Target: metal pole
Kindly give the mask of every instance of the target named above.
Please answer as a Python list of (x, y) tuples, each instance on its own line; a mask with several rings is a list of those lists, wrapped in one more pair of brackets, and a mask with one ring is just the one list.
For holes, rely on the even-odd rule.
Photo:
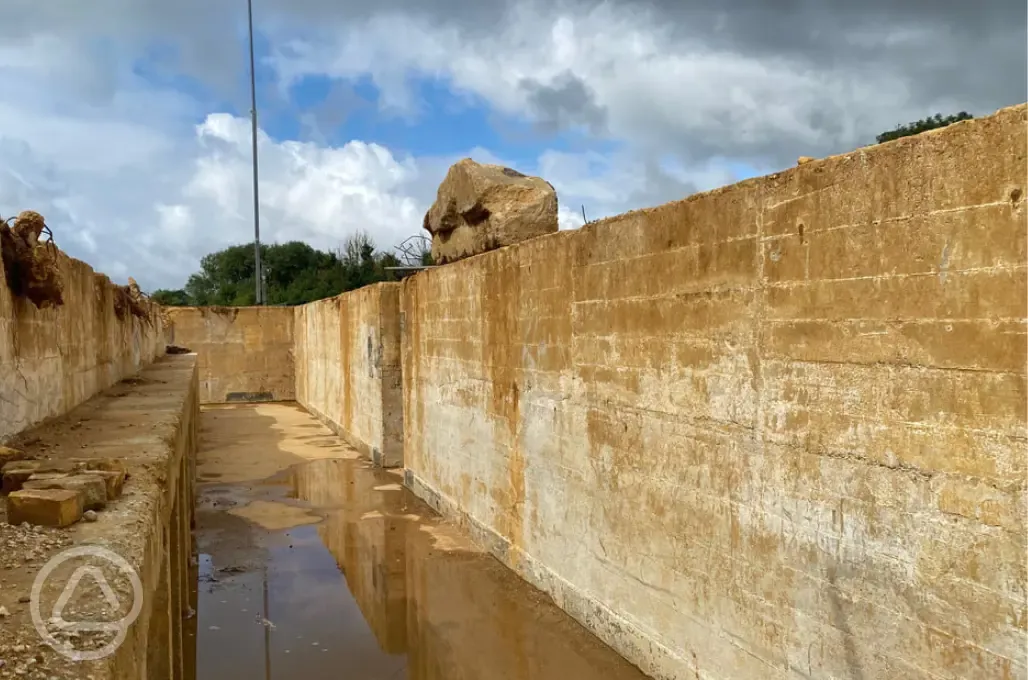
[[(272, 677), (271, 670), (270, 639), (270, 627), (267, 623), (263, 622), (264, 628), (265, 669), (265, 678), (268, 680)], [(264, 571), (263, 596), (264, 617), (267, 622), (270, 622), (270, 613), (268, 609), (268, 571), (267, 564), (264, 564)]]
[(247, 0), (248, 8), (250, 74), (251, 94), (251, 121), (252, 143), (253, 173), (253, 202), (255, 245), (255, 270), (256, 304), (261, 306), (264, 302), (260, 245), (259, 220), (258, 156), (258, 143), (257, 139), (258, 129), (255, 77), (252, 0)]

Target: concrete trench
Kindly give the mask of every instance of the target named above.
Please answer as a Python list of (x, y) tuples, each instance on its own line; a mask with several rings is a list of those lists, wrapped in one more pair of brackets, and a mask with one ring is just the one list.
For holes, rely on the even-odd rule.
[[(91, 661), (71, 660), (39, 640), (26, 604), (13, 596), (25, 591), (52, 549), (26, 564), (1, 572), (0, 601), (9, 613), (0, 629), (0, 678), (124, 678), (214, 680), (229, 678), (359, 678), (368, 680), (547, 679), (642, 680), (644, 675), (473, 541), (458, 525), (444, 519), (403, 485), (403, 470), (379, 468), (296, 403), (198, 405), (195, 354), (161, 358), (128, 383), (99, 395), (66, 416), (29, 432), (27, 454), (43, 458), (55, 452), (84, 450), (124, 460), (130, 473), (122, 496), (99, 513), (96, 522), (81, 521), (65, 529), (33, 529), (40, 534), (66, 537), (61, 547), (102, 546), (122, 555), (139, 577), (144, 595), (142, 609), (110, 656)], [(70, 611), (88, 620), (108, 620), (99, 590), (76, 591)], [(122, 607), (133, 597), (111, 564), (87, 559), (108, 577)], [(40, 602), (43, 611), (55, 601), (56, 586)], [(94, 649), (111, 639), (99, 634), (89, 638)], [(69, 567), (53, 572), (70, 581)]]
[(204, 407), (198, 463), (197, 540), (200, 566), (196, 669), (191, 678), (360, 678), (369, 680), (552, 679), (642, 680), (645, 676), (488, 554), (475, 547), (459, 527), (445, 521), (404, 487), (400, 471), (378, 469), (298, 405), (280, 404)]
[[(47, 465), (119, 463), (127, 474), (123, 491), (96, 514), (83, 515), (87, 487), (106, 498), (109, 476), (23, 469), (3, 473), (6, 502), (0, 513), (0, 680), (321, 677), (484, 680), (634, 678), (727, 680), (1028, 678), (1025, 478), (1025, 146), (1028, 106), (814, 162), (672, 203), (607, 219), (297, 307), (149, 309), (145, 319), (117, 313), (118, 288), (84, 263), (59, 255), (66, 303), (42, 310), (0, 285), (0, 441)], [(103, 649), (105, 632), (67, 628), (67, 621), (105, 621), (141, 603), (111, 654), (80, 662), (61, 652)], [(69, 548), (86, 546), (114, 551), (129, 568), (99, 557), (61, 562), (36, 590), (34, 579)], [(57, 612), (64, 588), (82, 572), (108, 581)], [(65, 528), (35, 528), (7, 521), (41, 509)], [(36, 483), (16, 497), (18, 481)]]

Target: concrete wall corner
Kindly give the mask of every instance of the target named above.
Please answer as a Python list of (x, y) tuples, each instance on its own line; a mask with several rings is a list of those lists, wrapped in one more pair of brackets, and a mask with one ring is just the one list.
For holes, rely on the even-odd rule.
[(297, 401), (341, 436), (376, 465), (384, 467), (403, 466), (403, 407), (400, 356), (400, 340), (399, 283), (382, 282), (295, 308), (294, 357)]
[(294, 313), (291, 307), (169, 307), (164, 309), (168, 320), (166, 342), (198, 353), (200, 403), (291, 401), (295, 398), (294, 360)]

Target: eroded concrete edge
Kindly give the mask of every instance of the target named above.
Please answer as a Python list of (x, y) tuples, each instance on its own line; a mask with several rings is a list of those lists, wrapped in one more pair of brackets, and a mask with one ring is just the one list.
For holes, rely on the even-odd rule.
[[(655, 680), (674, 680), (696, 670), (692, 664), (655, 640), (642, 629), (619, 615), (600, 601), (579, 589), (549, 569), (541, 562), (508, 541), (494, 530), (460, 509), (455, 501), (441, 493), (409, 469), (404, 469), (404, 482), (408, 489), (443, 517), (456, 522), (470, 535), (471, 539), (523, 579), (552, 598), (556, 605), (619, 654)], [(702, 680), (706, 674), (695, 676)]]
[[(172, 433), (164, 451), (155, 459), (150, 456), (140, 459), (125, 458), (128, 465), (143, 463), (147, 470), (146, 486), (140, 495), (145, 499), (135, 517), (117, 527), (118, 532), (139, 532), (133, 527), (144, 526), (146, 549), (140, 561), (137, 556), (126, 557), (140, 573), (147, 599), (144, 609), (148, 616), (137, 619), (129, 634), (136, 640), (132, 648), (121, 647), (115, 657), (108, 678), (185, 678), (186, 613), (189, 609), (189, 561), (193, 555), (191, 535), (195, 497), (195, 458), (198, 444), (199, 422), (198, 369), (196, 355), (181, 355), (158, 362), (139, 375), (144, 378), (160, 376), (179, 397), (176, 408), (154, 409), (163, 411), (158, 419), (157, 427), (171, 426)], [(139, 395), (136, 400), (146, 400), (146, 395)], [(140, 669), (141, 657), (147, 660)]]
[[(145, 485), (140, 493), (141, 501), (127, 520), (117, 525), (112, 533), (133, 534), (144, 532), (145, 551), (125, 556), (140, 575), (146, 599), (142, 614), (132, 625), (128, 637), (133, 644), (123, 644), (112, 658), (106, 673), (97, 675), (96, 679), (161, 678), (183, 678), (187, 677), (185, 629), (190, 607), (189, 566), (193, 555), (192, 529), (195, 500), (195, 461), (199, 435), (199, 392), (197, 356), (192, 354), (165, 358), (139, 374), (143, 379), (160, 377), (178, 397), (173, 405), (146, 409), (151, 415), (160, 410), (155, 428), (171, 430), (163, 451), (155, 455), (126, 456), (125, 461), (130, 470), (136, 466), (134, 481)], [(135, 395), (137, 403), (146, 399), (146, 394)]]

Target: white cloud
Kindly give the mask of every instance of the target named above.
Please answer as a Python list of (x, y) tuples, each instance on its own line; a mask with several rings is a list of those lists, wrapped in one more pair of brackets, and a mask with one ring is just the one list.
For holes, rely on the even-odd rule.
[(874, 134), (894, 124), (896, 116), (916, 117), (928, 107), (953, 107), (953, 101), (913, 101), (906, 74), (864, 68), (853, 64), (824, 64), (815, 69), (792, 58), (740, 53), (708, 47), (701, 39), (672, 34), (672, 28), (637, 9), (605, 3), (586, 10), (561, 4), (542, 6), (533, 3), (514, 5), (498, 31), (477, 37), (422, 16), (376, 15), (327, 36), (293, 41), (269, 60), (287, 83), (310, 74), (352, 79), (371, 73), (389, 106), (416, 113), (417, 100), (410, 90), (411, 76), (446, 76), (455, 87), (483, 97), (495, 110), (518, 117), (539, 118), (524, 84), (554, 85), (571, 73), (593, 97), (592, 104), (606, 111), (609, 136), (652, 154), (667, 150), (702, 161), (712, 155), (725, 154), (762, 158), (785, 148), (789, 157), (846, 149), (872, 141)]
[[(370, 4), (347, 0), (263, 0), (255, 4), (259, 33), (273, 45), (269, 63), (280, 81), (264, 95), (287, 101), (289, 85), (307, 74), (374, 82), (381, 90), (381, 114), (417, 118), (424, 106), (415, 87), (419, 78), (442, 78), (463, 98), (486, 102), (493, 112), (586, 132), (582, 147), (543, 153), (534, 167), (518, 168), (550, 179), (560, 194), (562, 228), (578, 226), (584, 203), (589, 219), (654, 204), (729, 182), (737, 164), (772, 169), (793, 163), (795, 157), (844, 150), (870, 141), (882, 129), (933, 113), (965, 109), (980, 114), (1024, 99), (1023, 31), (1023, 7), (996, 2), (986, 10), (965, 4), (872, 1), (858, 11), (844, 1), (783, 9), (748, 0), (674, 2), (621, 0), (585, 6), (576, 1), (454, 4), (445, 0), (383, 0)], [(62, 247), (118, 280), (132, 274), (145, 287), (180, 286), (207, 252), (253, 238), (249, 121), (224, 113), (226, 100), (246, 111), (245, 12), (234, 5), (203, 0), (157, 1), (2, 0), (0, 15), (0, 216), (31, 207), (47, 216)], [(368, 229), (385, 248), (420, 229), (421, 218), (449, 164), (466, 155), (490, 163), (515, 154), (512, 147), (480, 150), (470, 138), (465, 151), (439, 157), (411, 157), (357, 139), (338, 146), (264, 137), (260, 141), (262, 241), (300, 239), (330, 249), (355, 229)], [(148, 82), (134, 68), (145, 55), (153, 74)], [(179, 78), (178, 89), (154, 85), (153, 78)], [(335, 109), (356, 106), (341, 95)], [(307, 127), (317, 116), (297, 113)]]
[[(292, 141), (278, 142), (261, 133), (259, 146), (262, 240), (275, 241), (301, 240), (323, 249), (335, 249), (346, 235), (360, 229), (370, 232), (381, 247), (390, 247), (419, 227), (426, 205), (410, 196), (411, 185), (419, 179), (419, 170), (413, 158), (396, 159), (390, 151), (378, 145), (354, 140), (338, 148)], [(199, 220), (195, 221), (193, 239), (203, 239), (207, 251), (249, 239), (252, 232), (252, 195), (250, 121), (223, 114), (212, 114), (196, 129), (201, 150), (194, 163), (194, 171), (178, 208), (219, 217), (216, 234)]]
[[(192, 104), (175, 100), (179, 95), (146, 88), (121, 90), (110, 104), (95, 109), (60, 106), (58, 97), (43, 88), (31, 88), (31, 79), (45, 78), (29, 68), (0, 74), (0, 90), (25, 92), (25, 96), (0, 102), (0, 217), (31, 208), (45, 215), (61, 248), (121, 282), (132, 275), (146, 288), (181, 286), (203, 255), (229, 245), (253, 240), (250, 121), (222, 113), (207, 114), (198, 125), (186, 125)], [(419, 228), (429, 195), (416, 160), (396, 157), (382, 146), (353, 141), (339, 147), (275, 140), (260, 134), (262, 242), (301, 240), (323, 249), (335, 249), (349, 233), (361, 228), (370, 232), (381, 247), (388, 248)], [(141, 117), (142, 100), (157, 105)]]

